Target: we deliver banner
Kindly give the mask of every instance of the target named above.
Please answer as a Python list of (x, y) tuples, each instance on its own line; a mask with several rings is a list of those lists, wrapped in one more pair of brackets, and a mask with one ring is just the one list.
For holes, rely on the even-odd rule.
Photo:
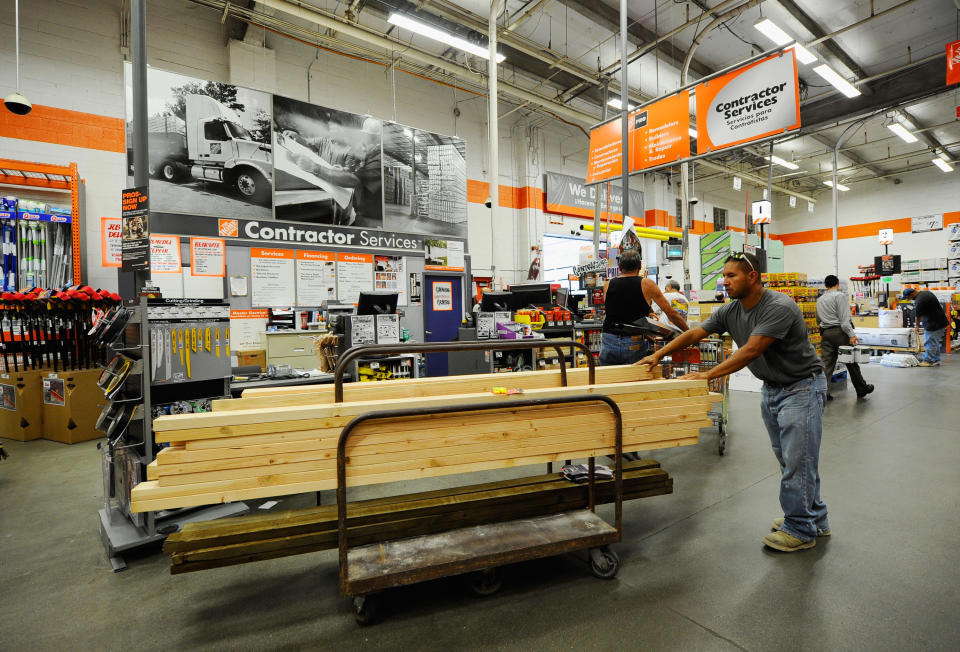
[(949, 86), (955, 84), (960, 83), (960, 40), (947, 44), (946, 49), (947, 70), (946, 75), (946, 85)]
[(697, 151), (701, 154), (743, 144), (787, 131), (799, 129), (801, 121), (796, 56), (792, 49), (769, 57), (696, 86)]

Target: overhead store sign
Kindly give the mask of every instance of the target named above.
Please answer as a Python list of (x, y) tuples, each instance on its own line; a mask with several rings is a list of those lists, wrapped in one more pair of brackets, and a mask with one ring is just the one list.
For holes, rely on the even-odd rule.
[[(328, 225), (308, 224), (269, 220), (221, 220), (174, 213), (152, 213), (151, 218), (158, 231), (185, 235), (221, 237), (224, 232), (235, 233), (226, 240), (243, 240), (274, 243), (285, 243), (313, 245), (331, 245), (369, 249), (370, 248), (419, 252), (424, 252), (424, 240), (422, 236), (383, 230), (350, 228)], [(223, 222), (230, 222), (227, 229)]]
[(631, 115), (630, 156), (630, 171), (635, 172), (671, 163), (690, 156), (689, 113), (689, 91), (684, 91), (639, 109)]
[[(611, 185), (608, 192), (606, 186), (587, 186), (584, 180), (573, 176), (546, 172), (546, 195), (544, 212), (593, 218), (597, 193), (600, 193), (602, 216), (620, 221), (622, 217), (622, 191), (620, 187)], [(643, 192), (630, 189), (630, 214), (635, 217), (641, 216), (643, 211)], [(609, 211), (605, 210), (609, 204)]]
[(801, 122), (796, 56), (792, 48), (698, 85), (696, 89), (697, 143), (698, 155), (721, 149), (740, 145), (784, 132), (799, 129)]
[[(946, 85), (949, 86), (955, 84), (960, 83), (960, 40), (947, 44), (946, 49), (947, 70), (946, 68)], [(960, 117), (960, 106), (957, 110)]]
[(934, 214), (932, 215), (917, 216), (911, 218), (911, 232), (915, 233), (933, 231), (938, 231), (943, 229), (943, 214)]
[(753, 201), (751, 206), (752, 212), (752, 222), (754, 225), (763, 224), (770, 224), (772, 220), (772, 204), (769, 200)]
[(591, 129), (588, 159), (586, 183), (591, 184), (612, 179), (622, 174), (622, 120), (618, 118)]
[(879, 245), (893, 245), (893, 237), (894, 232), (893, 229), (880, 229), (879, 232)]

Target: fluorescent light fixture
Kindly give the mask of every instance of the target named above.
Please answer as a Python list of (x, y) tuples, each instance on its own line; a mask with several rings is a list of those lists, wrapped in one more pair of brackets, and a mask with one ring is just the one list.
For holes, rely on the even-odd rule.
[(796, 53), (797, 58), (800, 63), (807, 65), (814, 63), (819, 59), (803, 46), (799, 43), (796, 43), (793, 48)]
[(768, 18), (761, 18), (753, 24), (755, 28), (766, 36), (777, 45), (782, 46), (795, 40), (788, 34)]
[[(393, 13), (388, 17), (388, 22), (399, 27), (405, 28), (415, 33), (437, 41), (485, 59), (489, 59), (489, 49), (469, 42), (462, 38), (455, 36), (449, 32), (429, 25), (420, 21), (411, 18), (405, 14)], [(505, 55), (498, 53), (496, 59), (499, 64), (505, 59)]]
[(954, 168), (945, 160), (941, 157), (939, 157), (932, 159), (933, 163), (944, 172), (951, 172)]
[(690, 137), (695, 138), (699, 137), (698, 136), (696, 129), (692, 128), (689, 128), (688, 132)]
[(861, 92), (826, 64), (823, 64), (814, 68), (813, 70), (849, 98), (859, 96)]
[[(850, 188), (842, 184), (838, 183), (836, 188), (840, 191), (848, 191), (851, 189)], [(833, 187), (833, 184), (831, 180), (826, 180), (825, 182), (824, 180), (824, 185), (828, 186), (829, 187)]]
[(796, 170), (800, 167), (796, 164), (781, 158), (775, 155), (769, 157), (765, 157), (766, 159), (771, 161), (775, 164), (786, 168), (790, 170)]
[(892, 123), (886, 126), (894, 133), (904, 141), (908, 143), (913, 143), (918, 141), (917, 137), (915, 136), (902, 125), (898, 123)]
[[(612, 98), (608, 101), (608, 105), (618, 110), (622, 110), (622, 104), (620, 98)], [(628, 103), (628, 110), (636, 109), (634, 105)]]

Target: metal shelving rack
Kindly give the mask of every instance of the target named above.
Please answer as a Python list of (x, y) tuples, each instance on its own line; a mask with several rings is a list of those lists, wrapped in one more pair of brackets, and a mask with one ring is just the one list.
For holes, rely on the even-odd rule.
[[(246, 512), (248, 508), (241, 502), (204, 508), (151, 512), (135, 515), (129, 513), (122, 501), (111, 501), (112, 477), (121, 470), (115, 467), (116, 460), (114, 453), (119, 450), (137, 450), (139, 482), (146, 478), (146, 467), (156, 458), (154, 434), (152, 429), (153, 409), (153, 389), (150, 377), (151, 363), (149, 301), (145, 296), (125, 303), (132, 314), (117, 345), (111, 345), (111, 351), (139, 358), (138, 369), (141, 381), (141, 400), (127, 430), (128, 434), (135, 424), (139, 424), (140, 441), (127, 441), (114, 449), (109, 441), (102, 445), (104, 481), (104, 507), (98, 510), (99, 531), (111, 566), (116, 573), (127, 568), (122, 553), (162, 540), (188, 522), (221, 518)], [(230, 375), (222, 379), (222, 396), (230, 396)], [(192, 384), (188, 381), (174, 385), (183, 395), (193, 399), (183, 387)], [(212, 381), (193, 382), (195, 394), (200, 383), (211, 383)], [(127, 434), (125, 439), (136, 439)]]

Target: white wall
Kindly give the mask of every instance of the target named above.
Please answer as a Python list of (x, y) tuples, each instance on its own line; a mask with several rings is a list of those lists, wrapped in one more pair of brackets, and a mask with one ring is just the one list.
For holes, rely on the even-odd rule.
[[(839, 193), (838, 223), (841, 227), (930, 214), (960, 211), (960, 179), (956, 173), (946, 174), (933, 168), (902, 175), (902, 183), (895, 185), (886, 180), (851, 184), (851, 191)], [(820, 196), (813, 213), (808, 213), (805, 206), (792, 210), (780, 199), (775, 207), (775, 214), (784, 216), (780, 221), (780, 230), (786, 233), (833, 228), (833, 211), (830, 193)], [(785, 247), (784, 268), (789, 271), (804, 271), (817, 277), (833, 273), (833, 242), (827, 241)], [(857, 265), (873, 264), (873, 257), (884, 253), (874, 230), (868, 236), (838, 240), (839, 278), (858, 276)], [(890, 253), (899, 254), (905, 259), (946, 257), (946, 238), (943, 231), (923, 233), (895, 233)]]
[[(396, 115), (390, 74), (384, 67), (332, 54), (274, 34), (259, 37), (269, 52), (235, 45), (231, 60), (227, 31), (216, 12), (179, 0), (151, 0), (147, 6), (148, 64), (200, 78), (256, 85), (294, 98), (345, 110), (397, 121), (431, 131), (459, 136), (467, 141), (467, 178), (485, 181), (487, 177), (487, 131), (486, 98), (396, 72)], [(124, 118), (123, 62), (127, 52), (121, 46), (120, 1), (70, 0), (21, 2), (22, 92), (36, 104), (118, 118)], [(537, 114), (513, 113), (499, 123), (500, 185), (543, 187), (543, 174), (548, 170), (581, 175), (585, 172), (587, 137), (580, 129)], [(0, 137), (0, 157), (55, 163), (77, 162), (87, 185), (87, 252), (90, 285), (116, 287), (116, 271), (100, 268), (99, 216), (120, 216), (119, 194), (125, 183), (125, 154)], [(513, 229), (496, 235), (496, 246), (509, 249), (508, 263), (496, 271), (506, 284), (525, 277), (532, 251), (546, 227), (547, 218), (538, 209), (517, 210), (500, 208), (508, 213)], [(481, 204), (468, 204), (468, 235), (474, 273), (489, 272), (493, 247), (489, 211)], [(12, 3), (2, 3), (0, 13), (0, 89), (12, 88), (15, 84), (12, 47), (14, 18)], [(276, 71), (275, 85), (262, 77), (273, 65)], [(501, 115), (513, 107), (500, 103)]]

